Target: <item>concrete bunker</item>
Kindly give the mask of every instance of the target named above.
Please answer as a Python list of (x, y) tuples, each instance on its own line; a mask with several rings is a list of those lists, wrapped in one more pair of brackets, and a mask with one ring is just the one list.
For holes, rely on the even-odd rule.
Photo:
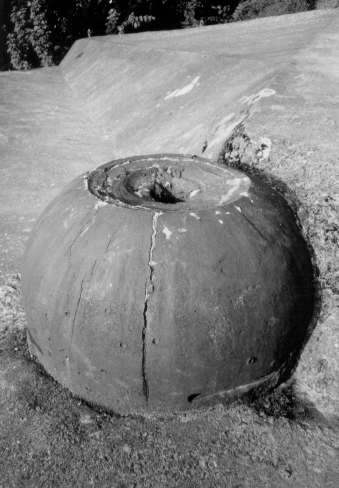
[(117, 412), (181, 410), (222, 401), (227, 402), (252, 390), (264, 391), (276, 385), (292, 366), (302, 348), (313, 312), (314, 297), (312, 264), (307, 248), (288, 205), (281, 195), (257, 178), (207, 159), (187, 155), (159, 154), (113, 161), (73, 180), (47, 208), (38, 221), (27, 246), (22, 269), (22, 291), (28, 321), (30, 350), (52, 376), (82, 398)]

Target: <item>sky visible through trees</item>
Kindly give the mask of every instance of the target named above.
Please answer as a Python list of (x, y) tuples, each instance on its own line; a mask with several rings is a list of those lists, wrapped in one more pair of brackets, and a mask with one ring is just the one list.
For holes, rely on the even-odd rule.
[(205, 25), (247, 20), (260, 17), (286, 14), (315, 9), (316, 0), (214, 0), (210, 1), (196, 0), (0, 0), (0, 70), (22, 70), (59, 64), (75, 40), (88, 36), (109, 35), (119, 35), (150, 30), (164, 30), (197, 27), (201, 28)]

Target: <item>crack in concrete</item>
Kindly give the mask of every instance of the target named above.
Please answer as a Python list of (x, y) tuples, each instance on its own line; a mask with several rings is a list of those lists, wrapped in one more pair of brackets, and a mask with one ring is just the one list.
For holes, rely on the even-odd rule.
[(156, 236), (158, 232), (157, 227), (157, 223), (159, 216), (164, 213), (159, 211), (154, 213), (152, 221), (152, 230), (151, 245), (149, 255), (149, 267), (150, 271), (149, 278), (147, 278), (145, 285), (145, 301), (143, 313), (144, 323), (142, 334), (143, 349), (142, 350), (142, 368), (143, 388), (143, 392), (147, 403), (149, 396), (149, 386), (147, 376), (146, 366), (147, 352), (147, 346), (146, 337), (148, 324), (147, 321), (148, 301), (151, 294), (154, 290), (155, 270), (155, 260), (154, 262), (153, 257), (156, 241)]
[[(74, 331), (75, 323), (78, 312), (79, 307), (83, 292), (83, 287), (85, 279), (85, 277), (84, 277), (81, 282), (80, 288), (80, 292), (74, 315), (72, 323), (71, 338), (71, 343), (72, 343)], [(97, 261), (96, 259), (93, 265), (88, 279), (87, 278), (87, 282), (89, 282), (93, 274), (95, 266), (96, 266)]]
[[(92, 222), (95, 218), (101, 207), (97, 207), (95, 206), (88, 212), (85, 218), (86, 220), (79, 233), (74, 240), (70, 247), (69, 254), (69, 260), (70, 262), (72, 256), (73, 248), (80, 237), (85, 234), (85, 233), (87, 229), (86, 228), (90, 229), (89, 228)], [(88, 216), (93, 212), (94, 209), (94, 213), (89, 220), (87, 220)]]
[(72, 323), (71, 336), (71, 344), (73, 340), (73, 338), (75, 323), (79, 307), (82, 296), (83, 290), (83, 285), (85, 278), (86, 277), (84, 277), (81, 282), (80, 288), (80, 292), (74, 315)]
[(269, 243), (274, 244), (277, 242), (273, 240), (273, 241), (267, 239), (258, 229), (246, 216), (241, 209), (239, 213), (241, 213), (245, 219), (256, 231), (265, 241)]

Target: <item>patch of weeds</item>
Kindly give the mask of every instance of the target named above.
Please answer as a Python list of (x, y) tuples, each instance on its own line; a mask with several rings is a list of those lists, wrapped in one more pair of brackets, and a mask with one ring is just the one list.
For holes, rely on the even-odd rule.
[(3, 350), (8, 353), (8, 355), (12, 357), (15, 356), (16, 358), (20, 357), (25, 359), (30, 360), (30, 354), (28, 349), (27, 338), (27, 334), (26, 329), (19, 329), (17, 330), (12, 330), (8, 332), (2, 342), (3, 344)]
[(282, 385), (272, 392), (267, 395), (260, 398), (251, 403), (250, 406), (260, 415), (264, 415), (268, 417), (283, 418), (294, 421), (317, 420), (320, 415), (314, 407), (298, 397), (295, 391), (295, 386), (293, 381), (291, 381)]
[(20, 278), (20, 274), (14, 274), (13, 276), (0, 277), (0, 332), (6, 332), (7, 330), (20, 329), (24, 329), (26, 325), (25, 316), (21, 300)]
[(240, 124), (234, 132), (232, 136), (227, 140), (218, 158), (218, 163), (226, 165), (238, 170), (242, 171), (263, 181), (283, 196), (288, 203), (300, 228), (299, 215), (302, 204), (295, 188), (286, 181), (275, 174), (266, 167), (266, 163), (270, 160), (268, 156), (263, 158), (265, 151), (269, 149), (263, 137), (257, 141), (252, 140), (246, 132), (243, 124)]
[(258, 177), (277, 191), (286, 199), (294, 215), (297, 224), (307, 244), (313, 264), (315, 288), (319, 288), (320, 294), (325, 292), (326, 297), (333, 296), (332, 302), (336, 302), (339, 297), (339, 195), (337, 180), (336, 161), (322, 161), (320, 156), (314, 148), (304, 147), (286, 139), (276, 141), (268, 157), (263, 157), (264, 150), (262, 142), (268, 138), (257, 138), (252, 140), (245, 131), (244, 125), (240, 124), (225, 144), (218, 158), (218, 162), (245, 172), (252, 176)]

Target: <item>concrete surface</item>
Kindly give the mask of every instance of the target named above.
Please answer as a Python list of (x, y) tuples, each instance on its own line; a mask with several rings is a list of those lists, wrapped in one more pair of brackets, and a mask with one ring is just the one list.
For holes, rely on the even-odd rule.
[[(304, 197), (308, 216), (319, 216), (319, 207), (328, 197), (337, 202), (339, 95), (339, 9), (312, 12), (233, 24), (186, 30), (84, 39), (75, 44), (59, 67), (15, 73), (0, 73), (0, 204), (2, 233), (0, 237), (0, 266), (3, 274), (16, 272), (28, 234), (37, 216), (66, 183), (79, 174), (115, 158), (160, 152), (197, 154), (216, 159), (221, 155), (225, 142), (242, 122), (246, 135), (247, 153), (252, 150), (258, 162), (288, 184), (300, 188), (299, 199)], [(296, 375), (299, 392), (313, 401), (324, 414), (336, 414), (339, 406), (339, 358), (338, 299), (333, 286), (328, 286), (325, 270), (322, 275), (324, 286), (323, 310), (314, 333), (303, 354)], [(336, 252), (335, 243), (321, 250), (321, 244), (313, 243), (318, 263), (325, 259), (323, 253)]]

